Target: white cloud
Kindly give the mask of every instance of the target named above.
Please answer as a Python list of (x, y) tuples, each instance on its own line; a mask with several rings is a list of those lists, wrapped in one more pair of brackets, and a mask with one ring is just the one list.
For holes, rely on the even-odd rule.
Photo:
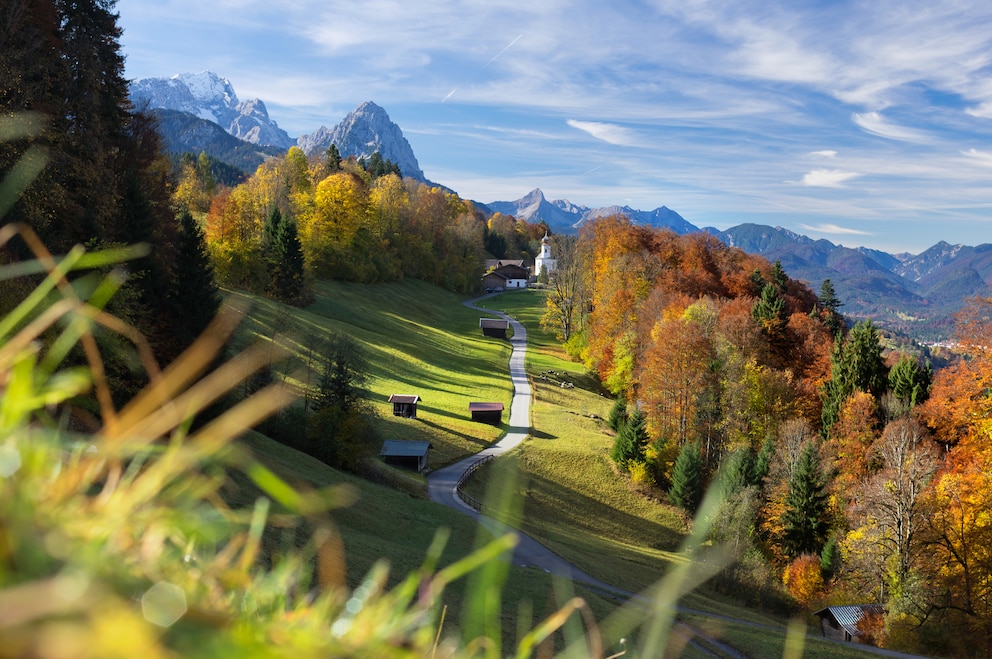
[(632, 131), (624, 127), (614, 124), (602, 122), (589, 122), (570, 119), (566, 123), (572, 127), (585, 132), (595, 138), (614, 145), (623, 146), (636, 146), (637, 142), (635, 136)]
[(928, 141), (928, 137), (923, 133), (914, 129), (891, 123), (878, 112), (853, 113), (853, 119), (856, 124), (867, 132), (890, 139), (909, 142), (923, 142)]
[(838, 188), (843, 187), (843, 183), (853, 178), (860, 176), (859, 173), (845, 171), (834, 169), (816, 169), (805, 174), (802, 180), (803, 185), (811, 187), (823, 187)]
[(813, 233), (833, 235), (853, 235), (868, 236), (873, 234), (869, 232), (841, 226), (834, 224), (821, 224), (817, 225), (799, 224), (803, 229)]
[(828, 158), (832, 159), (837, 157), (838, 152), (834, 150), (823, 150), (819, 151), (810, 152), (809, 156)]
[(980, 164), (984, 166), (992, 167), (992, 152), (980, 151), (974, 148), (961, 152), (966, 156), (976, 161)]

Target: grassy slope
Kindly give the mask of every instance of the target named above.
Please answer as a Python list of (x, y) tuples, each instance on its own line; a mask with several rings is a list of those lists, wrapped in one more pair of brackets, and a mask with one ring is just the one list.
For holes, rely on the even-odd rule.
[[(253, 306), (241, 335), (288, 343), (297, 354), (276, 369), (287, 378), (303, 382), (308, 351), (327, 330), (349, 334), (369, 349), (373, 377), (367, 389), (379, 412), (385, 436), (432, 441), (431, 467), (443, 466), (496, 440), (503, 431), (467, 421), (467, 404), (472, 400), (510, 400), (506, 372), (509, 348), (506, 342), (482, 337), (477, 325), (480, 314), (463, 306), (459, 297), (418, 282), (384, 285), (362, 285), (327, 282), (319, 284), (317, 301), (303, 311), (235, 292), (231, 297)], [(520, 488), (526, 495), (524, 529), (592, 574), (635, 591), (653, 583), (669, 566), (686, 527), (679, 513), (633, 494), (614, 472), (607, 456), (612, 439), (603, 421), (611, 403), (581, 366), (565, 360), (556, 341), (539, 327), (542, 297), (537, 291), (523, 291), (486, 299), (481, 305), (506, 310), (527, 325), (531, 347), (526, 366), (531, 375), (553, 370), (576, 387), (564, 390), (557, 382), (535, 381), (534, 434), (510, 459), (496, 464), (516, 463), (527, 479)], [(319, 486), (347, 482), (358, 492), (358, 502), (333, 514), (344, 540), (349, 580), (354, 585), (379, 558), (389, 561), (397, 577), (418, 568), (438, 527), (453, 531), (442, 564), (468, 552), (474, 544), (478, 529), (472, 520), (420, 498), (425, 488), (421, 476), (409, 476), (411, 496), (346, 475), (254, 432), (243, 440), (265, 463), (292, 482), (299, 479)], [(533, 602), (538, 610), (550, 605), (552, 588), (547, 575), (532, 570), (512, 569), (506, 587), (507, 600)], [(754, 637), (767, 639), (765, 649), (782, 648), (784, 635), (723, 624), (714, 632), (754, 654)], [(694, 593), (685, 603), (731, 617), (781, 625), (776, 621)], [(392, 417), (386, 400), (392, 392), (417, 393), (424, 398), (417, 421)], [(611, 611), (611, 604), (582, 590), (601, 621)], [(455, 585), (448, 600), (456, 611), (462, 606), (463, 586)], [(486, 472), (471, 485), (483, 496)], [(516, 627), (508, 612), (507, 630)]]

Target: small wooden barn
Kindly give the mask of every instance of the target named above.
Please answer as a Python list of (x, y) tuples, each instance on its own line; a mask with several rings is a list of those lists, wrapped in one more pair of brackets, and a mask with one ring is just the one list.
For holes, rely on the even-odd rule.
[(429, 450), (431, 446), (430, 442), (422, 441), (394, 440), (385, 440), (379, 455), (386, 463), (422, 472), (427, 466)]
[(864, 604), (860, 605), (830, 606), (813, 613), (820, 619), (821, 631), (825, 637), (835, 640), (858, 643), (862, 642), (863, 628), (859, 628), (859, 624), (866, 615), (884, 615), (884, 610), (881, 604)]
[(397, 394), (391, 394), (387, 402), (393, 403), (393, 415), (408, 418), (417, 418), (417, 405), (420, 400), (419, 395)]
[(471, 420), (492, 425), (499, 426), (501, 423), (504, 404), (497, 402), (473, 402), (469, 404), (469, 410), (471, 414)]
[(507, 330), (509, 325), (509, 321), (503, 319), (485, 318), (480, 318), (480, 326), (484, 336), (504, 339), (507, 338)]

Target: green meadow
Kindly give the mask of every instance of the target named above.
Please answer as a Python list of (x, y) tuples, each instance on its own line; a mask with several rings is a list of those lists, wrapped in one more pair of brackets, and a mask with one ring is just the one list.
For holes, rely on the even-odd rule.
[[(470, 422), (467, 407), (472, 400), (509, 401), (512, 393), (507, 374), (510, 345), (504, 340), (483, 337), (478, 322), (482, 314), (465, 306), (463, 298), (414, 280), (396, 284), (374, 285), (320, 282), (315, 303), (302, 311), (244, 293), (230, 292), (228, 300), (246, 311), (237, 342), (263, 341), (290, 354), (272, 366), (277, 376), (300, 385), (313, 375), (308, 365), (320, 361), (321, 340), (330, 332), (347, 334), (367, 349), (371, 371), (366, 393), (376, 408), (382, 437), (431, 441), (430, 469), (440, 468), (497, 441), (506, 429)], [(679, 550), (692, 522), (672, 507), (636, 492), (608, 459), (613, 436), (604, 420), (613, 401), (583, 366), (567, 359), (554, 337), (540, 327), (545, 294), (531, 289), (484, 298), (478, 306), (507, 312), (527, 326), (529, 346), (526, 368), (534, 386), (531, 436), (519, 449), (476, 472), (467, 485), (468, 493), (482, 500), (497, 483), (514, 483), (524, 511), (518, 520), (522, 530), (592, 575), (626, 590), (640, 592), (662, 579), (672, 566), (686, 562)], [(350, 476), (254, 432), (241, 440), (260, 460), (288, 481), (321, 486), (347, 483), (355, 501), (333, 512), (334, 522), (342, 537), (349, 584), (356, 585), (378, 561), (387, 562), (395, 580), (419, 568), (439, 528), (450, 532), (441, 565), (465, 555), (488, 537), (472, 519), (426, 500), (426, 477), (381, 465), (382, 485)], [(682, 597), (681, 605), (713, 616), (686, 615), (693, 626), (751, 656), (783, 656), (788, 621), (741, 607), (702, 588)], [(504, 588), (503, 625), (507, 640), (559, 606), (573, 587), (560, 585), (538, 569), (511, 568)], [(587, 601), (608, 635), (622, 603), (574, 586)], [(387, 399), (391, 393), (415, 393), (422, 397), (416, 420), (393, 417)], [(809, 656), (847, 656), (864, 656), (857, 648), (808, 639)], [(465, 584), (455, 583), (444, 600), (454, 613), (466, 604)], [(690, 644), (681, 656), (712, 656)]]

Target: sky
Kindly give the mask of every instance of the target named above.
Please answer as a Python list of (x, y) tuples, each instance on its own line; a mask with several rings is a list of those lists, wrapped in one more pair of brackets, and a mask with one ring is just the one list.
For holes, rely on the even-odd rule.
[(644, 211), (666, 205), (697, 226), (725, 229), (748, 221), (775, 226), (844, 245), (918, 254), (939, 241), (972, 245), (992, 242), (992, 6), (985, 0), (610, 0), (397, 0), (118, 0), (127, 78), (163, 77), (207, 70), (229, 79), (241, 100), (261, 98), (273, 119), (293, 137), (335, 125), (365, 100), (382, 106), (408, 139), (426, 177), (478, 202), (511, 201), (539, 187), (547, 197), (590, 207), (625, 205)]

